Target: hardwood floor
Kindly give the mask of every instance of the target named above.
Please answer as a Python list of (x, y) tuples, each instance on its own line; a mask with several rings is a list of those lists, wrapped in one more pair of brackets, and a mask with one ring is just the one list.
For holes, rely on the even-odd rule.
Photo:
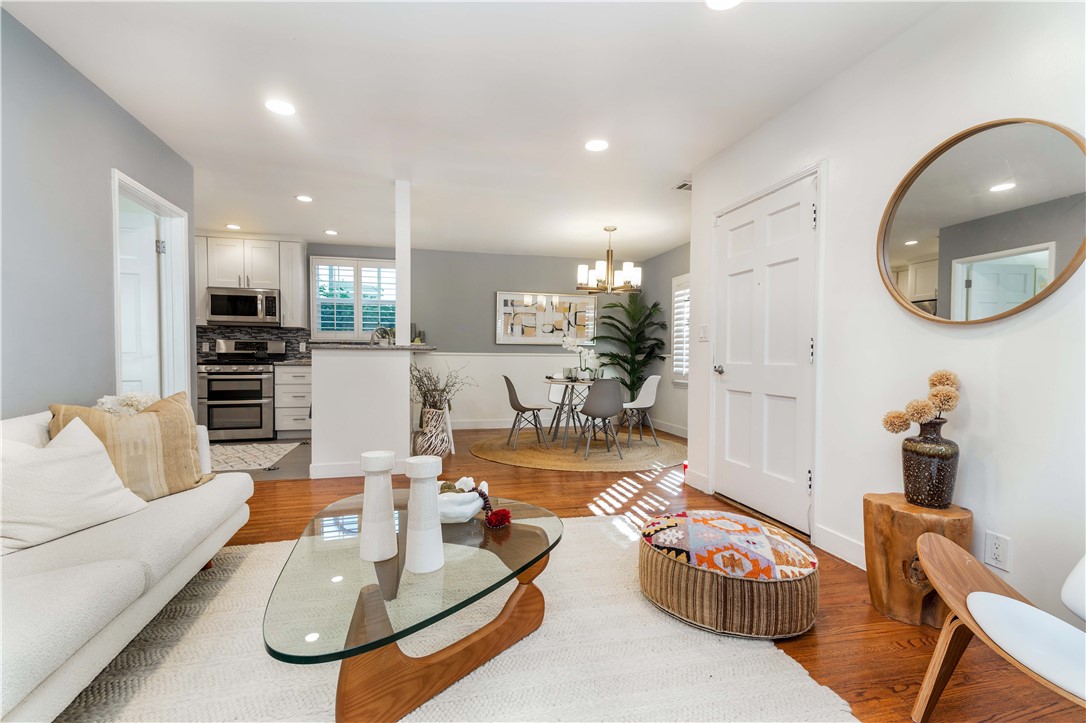
[[(865, 573), (822, 550), (817, 550), (821, 565), (820, 611), (814, 628), (804, 635), (775, 643), (804, 667), (816, 681), (831, 688), (849, 702), (856, 717), (864, 721), (907, 721), (940, 631), (935, 628), (903, 624), (883, 616), (871, 607)], [(495, 431), (456, 431), (457, 454), (446, 458), (443, 480), (466, 475), (489, 482), (492, 495), (523, 500), (549, 509), (563, 517), (622, 514), (637, 522), (661, 511), (694, 508), (735, 510), (728, 502), (682, 485), (682, 467), (651, 473), (570, 473), (511, 467), (473, 457), (467, 447)], [(963, 656), (934, 713), (932, 721), (1053, 720), (1086, 722), (1084, 711), (1027, 678), (983, 645), (972, 644)], [(333, 501), (362, 491), (362, 477), (327, 480), (271, 480), (258, 482), (250, 503), (251, 519), (227, 544), (246, 544), (295, 539), (313, 516)], [(397, 477), (393, 486), (407, 487), (406, 477)]]

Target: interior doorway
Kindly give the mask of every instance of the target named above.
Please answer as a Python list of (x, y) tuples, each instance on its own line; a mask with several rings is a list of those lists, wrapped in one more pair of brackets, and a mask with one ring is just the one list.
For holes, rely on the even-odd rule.
[(714, 266), (715, 276), (712, 428), (713, 490), (805, 533), (809, 533), (815, 446), (815, 332), (817, 320), (818, 170), (812, 169), (718, 215), (714, 230)]
[(1049, 242), (952, 260), (951, 320), (967, 320), (982, 319), (1009, 311), (1041, 292), (1055, 276), (1055, 244)]
[(145, 392), (165, 396), (190, 389), (190, 322), (188, 310), (188, 217), (187, 213), (114, 168), (113, 177), (114, 282), (116, 393)]

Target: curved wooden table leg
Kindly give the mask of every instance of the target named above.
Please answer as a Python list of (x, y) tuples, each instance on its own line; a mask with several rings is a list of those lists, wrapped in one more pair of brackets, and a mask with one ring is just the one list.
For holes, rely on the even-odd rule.
[(550, 556), (545, 556), (518, 576), (519, 583), (496, 618), (485, 626), (462, 640), (428, 656), (417, 658), (406, 656), (395, 643), (345, 659), (341, 662), (336, 701), (336, 720), (341, 722), (398, 720), (455, 682), (531, 633), (540, 626), (544, 613), (543, 593), (532, 582), (546, 567)]
[(926, 723), (930, 717), (938, 700), (961, 657), (974, 635), (967, 625), (952, 612), (947, 617), (942, 629), (911, 714), (912, 720), (918, 723)]

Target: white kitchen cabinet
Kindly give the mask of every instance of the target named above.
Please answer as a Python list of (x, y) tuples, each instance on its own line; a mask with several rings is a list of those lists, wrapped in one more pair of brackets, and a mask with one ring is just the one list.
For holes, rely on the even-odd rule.
[(207, 242), (207, 287), (241, 288), (245, 286), (243, 280), (245, 273), (245, 241), (240, 239), (208, 237)]
[(307, 301), (308, 271), (306, 263), (305, 244), (290, 242), (279, 242), (279, 277), (281, 326), (285, 327), (308, 328)]
[(244, 244), (245, 264), (245, 287), (252, 288), (278, 289), (280, 281), (280, 243), (275, 241), (245, 240)]
[(196, 236), (194, 250), (195, 294), (195, 323), (199, 326), (207, 325), (207, 302), (208, 270), (207, 238), (203, 236)]
[(207, 241), (207, 264), (208, 274), (206, 286), (230, 288), (264, 288), (277, 289), (280, 281), (279, 268), (279, 242), (245, 239), (209, 237)]
[(312, 370), (311, 366), (277, 365), (275, 369), (275, 426), (277, 438), (293, 438), (309, 436), (312, 425), (310, 414), (312, 402)]
[(939, 262), (934, 260), (911, 264), (908, 269), (908, 278), (906, 291), (909, 301), (933, 299), (937, 297)]

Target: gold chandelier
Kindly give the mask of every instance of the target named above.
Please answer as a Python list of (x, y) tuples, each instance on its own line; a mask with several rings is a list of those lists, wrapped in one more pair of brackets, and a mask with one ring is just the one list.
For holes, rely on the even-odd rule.
[(611, 234), (618, 229), (614, 226), (605, 226), (603, 230), (608, 233), (608, 247), (605, 260), (597, 260), (593, 269), (586, 264), (577, 265), (577, 290), (586, 291), (591, 294), (600, 293), (614, 294), (640, 291), (642, 278), (642, 269), (631, 262), (624, 262), (620, 268), (615, 268), (611, 243)]

